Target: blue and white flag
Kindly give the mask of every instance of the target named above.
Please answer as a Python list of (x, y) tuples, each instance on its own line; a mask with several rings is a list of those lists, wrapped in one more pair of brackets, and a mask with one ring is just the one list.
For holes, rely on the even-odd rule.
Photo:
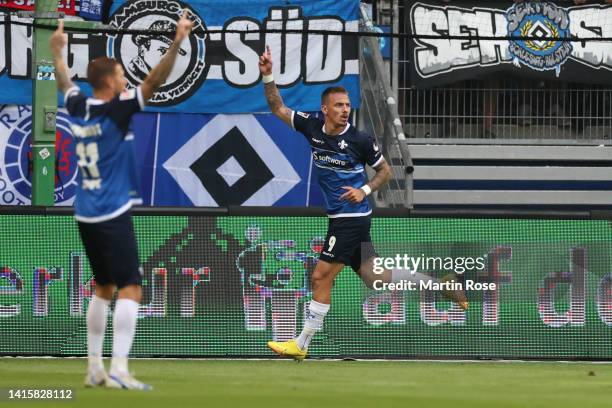
[[(313, 170), (309, 146), (303, 136), (294, 131), (272, 115), (261, 115), (159, 114), (145, 114), (136, 115), (133, 123), (135, 132), (136, 166), (140, 169), (143, 198), (146, 204), (160, 206), (218, 206), (239, 205), (262, 206), (295, 206), (322, 205), (323, 201)], [(150, 120), (157, 115), (156, 121)]]
[[(270, 114), (241, 114), (237, 115), (157, 113), (146, 112), (135, 115), (132, 124), (133, 133), (125, 140), (134, 151), (134, 163), (139, 179), (131, 181), (134, 187), (139, 185), (143, 203), (147, 205), (180, 206), (216, 206), (239, 205), (268, 206), (323, 206), (323, 198), (317, 183), (308, 143), (304, 137)], [(0, 108), (0, 205), (30, 205), (32, 192), (32, 110), (30, 106), (7, 105)], [(63, 109), (58, 113), (55, 149), (55, 205), (72, 205), (76, 191), (78, 169), (69, 118)]]
[[(130, 88), (139, 85), (164, 55), (172, 41), (176, 23), (185, 7), (190, 10), (195, 24), (192, 35), (181, 44), (175, 66), (167, 80), (151, 100), (150, 111), (209, 113), (247, 113), (268, 111), (257, 61), (266, 44), (270, 46), (274, 62), (274, 77), (287, 106), (302, 111), (319, 111), (321, 92), (328, 86), (342, 85), (349, 91), (354, 107), (359, 106), (358, 49), (357, 37), (350, 35), (312, 34), (309, 30), (357, 32), (359, 0), (301, 0), (286, 2), (263, 0), (212, 0), (202, 1), (130, 0), (113, 4), (110, 16), (110, 25), (122, 30), (140, 30), (146, 33), (119, 35), (100, 35), (88, 33), (70, 33), (66, 52), (67, 62), (73, 78), (84, 88), (88, 62), (100, 56), (116, 58), (123, 65)], [(5, 17), (10, 23), (0, 26), (0, 37), (5, 42), (0, 48), (0, 104), (31, 104), (32, 28), (14, 24), (10, 21), (32, 22), (12, 15)], [(256, 30), (284, 30), (295, 30), (289, 33), (270, 32), (264, 33)]]
[(93, 20), (98, 21), (102, 20), (104, 7), (105, 5), (104, 3), (110, 0), (80, 0), (79, 16), (80, 16), (88, 20)]

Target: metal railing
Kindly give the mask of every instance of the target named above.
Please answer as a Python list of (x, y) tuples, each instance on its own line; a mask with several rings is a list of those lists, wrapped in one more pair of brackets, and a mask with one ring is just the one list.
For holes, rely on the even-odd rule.
[[(373, 37), (360, 37), (360, 57), (361, 107), (359, 117), (359, 126), (375, 136), (382, 148), (382, 153), (392, 166), (393, 176), (391, 181), (380, 189), (375, 196), (377, 206), (413, 208), (413, 163), (406, 144), (406, 140), (396, 100), (390, 85), (388, 74), (383, 62), (377, 39)], [(362, 30), (373, 31), (373, 27), (362, 4), (361, 13)]]
[[(399, 43), (398, 52), (394, 59), (397, 64), (399, 113), (405, 128), (406, 137), (409, 143), (472, 144), (485, 144), (612, 145), (612, 86), (604, 86), (519, 79), (465, 81), (439, 88), (416, 89), (411, 86), (409, 78), (410, 67), (409, 38), (393, 39), (394, 43)], [(400, 32), (406, 32), (406, 3), (398, 0), (377, 0), (378, 9), (381, 16), (398, 14)]]
[(443, 88), (421, 89), (400, 88), (401, 114), (407, 137), (412, 142), (424, 142), (461, 143), (466, 142), (485, 143), (578, 144), (612, 144), (612, 89), (601, 86), (593, 86), (549, 84), (532, 81), (470, 81)]

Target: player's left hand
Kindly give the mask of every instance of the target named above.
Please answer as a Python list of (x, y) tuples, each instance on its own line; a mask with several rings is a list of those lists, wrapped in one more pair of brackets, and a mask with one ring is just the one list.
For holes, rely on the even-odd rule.
[(340, 196), (340, 200), (347, 200), (355, 204), (362, 202), (366, 196), (365, 192), (363, 190), (354, 188), (349, 186), (343, 186), (342, 189), (347, 190)]
[(66, 46), (67, 42), (67, 35), (65, 34), (63, 28), (64, 26), (64, 22), (61, 18), (58, 22), (58, 26), (49, 39), (49, 45), (51, 50), (54, 55), (61, 55), (62, 49)]
[(189, 18), (189, 13), (190, 13), (188, 9), (184, 9), (181, 17), (177, 24), (176, 32), (175, 37), (175, 41), (179, 42), (179, 43), (183, 41), (186, 37), (188, 37), (193, 27), (193, 22)]
[(272, 63), (273, 65), (272, 58), (270, 47), (266, 45), (264, 53), (260, 56), (259, 63), (260, 72), (264, 75), (268, 75), (272, 74)]

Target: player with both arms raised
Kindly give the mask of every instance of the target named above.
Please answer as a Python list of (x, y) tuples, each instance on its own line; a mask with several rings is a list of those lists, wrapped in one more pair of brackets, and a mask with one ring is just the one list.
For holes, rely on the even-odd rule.
[[(175, 39), (163, 58), (148, 74), (141, 85), (134, 89), (126, 90), (127, 81), (122, 67), (116, 60), (103, 57), (91, 61), (88, 66), (88, 81), (93, 89), (93, 98), (89, 98), (71, 80), (62, 52), (67, 43), (61, 20), (49, 43), (53, 56), (58, 90), (64, 94), (66, 107), (71, 117), (73, 136), (76, 140), (76, 151), (79, 158), (79, 180), (75, 202), (75, 213), (81, 238), (95, 278), (95, 293), (90, 300), (87, 317), (88, 370), (84, 385), (141, 390), (148, 390), (152, 387), (135, 379), (128, 371), (128, 357), (134, 337), (141, 294), (142, 277), (139, 267), (138, 251), (130, 211), (132, 200), (130, 195), (131, 181), (135, 176), (130, 166), (132, 153), (125, 147), (132, 115), (141, 110), (172, 72), (181, 43), (190, 35), (193, 25), (186, 9), (176, 25)], [(116, 289), (117, 297), (113, 319), (113, 341), (111, 367), (107, 376), (102, 359), (102, 350), (109, 306)]]
[[(370, 231), (372, 209), (366, 197), (389, 181), (391, 170), (373, 137), (354, 128), (349, 122), (351, 107), (348, 92), (342, 87), (329, 87), (322, 93), (321, 108), (324, 118), (324, 122), (305, 113), (294, 111), (284, 105), (272, 75), (272, 57), (268, 46), (265, 51), (260, 57), (259, 67), (262, 74), (267, 102), (272, 113), (306, 137), (312, 149), (313, 161), (317, 169), (319, 183), (325, 198), (329, 220), (327, 236), (318, 262), (311, 277), (313, 295), (301, 334), (295, 339), (284, 342), (269, 341), (267, 346), (278, 354), (300, 360), (305, 359), (309, 344), (315, 333), (322, 328), (324, 319), (330, 308), (332, 283), (345, 265), (350, 265), (368, 287), (372, 287), (374, 280), (391, 282), (432, 280), (429, 276), (404, 269), (386, 270), (380, 275), (373, 274), (373, 258), (377, 256), (371, 242)], [(444, 291), (445, 295), (455, 301), (465, 310), (468, 306), (464, 293), (459, 291)], [(377, 172), (371, 180), (367, 181), (365, 169), (366, 163)]]

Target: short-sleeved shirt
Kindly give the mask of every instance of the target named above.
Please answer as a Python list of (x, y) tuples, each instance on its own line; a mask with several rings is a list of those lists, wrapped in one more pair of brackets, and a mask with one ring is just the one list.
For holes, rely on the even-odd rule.
[(132, 116), (144, 107), (144, 102), (140, 88), (125, 91), (108, 102), (88, 97), (76, 86), (65, 92), (65, 105), (71, 117), (71, 127), (79, 168), (78, 184), (75, 201), (75, 217), (78, 221), (93, 223), (107, 221), (117, 217), (131, 208), (134, 182), (137, 178), (135, 172), (133, 153), (130, 141), (126, 141)]
[(348, 186), (358, 189), (367, 182), (365, 163), (375, 168), (384, 160), (379, 147), (374, 138), (366, 133), (359, 131), (348, 123), (343, 131), (337, 135), (327, 135), (324, 130), (324, 122), (306, 113), (296, 111), (292, 112), (292, 124), (294, 128), (305, 136), (311, 146), (313, 163), (317, 169), (319, 183), (323, 193), (326, 205), (327, 213), (330, 218), (367, 216), (371, 214), (371, 206), (366, 198), (359, 204), (354, 204), (345, 199), (341, 200), (340, 196), (347, 191), (341, 187)]

